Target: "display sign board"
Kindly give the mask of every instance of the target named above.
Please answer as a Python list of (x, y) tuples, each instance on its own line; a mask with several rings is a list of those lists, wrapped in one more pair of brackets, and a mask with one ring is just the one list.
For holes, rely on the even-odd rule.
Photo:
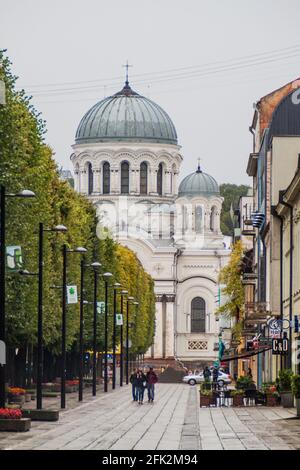
[(123, 315), (119, 313), (117, 313), (116, 316), (116, 325), (120, 326), (123, 325)]
[(13, 246), (7, 246), (6, 249), (6, 264), (7, 270), (11, 272), (18, 271), (22, 268), (23, 263), (22, 258), (22, 251), (20, 246), (15, 245)]
[(5, 365), (6, 363), (6, 347), (4, 341), (0, 340), (0, 365)]
[(274, 338), (272, 341), (272, 354), (277, 355), (286, 355), (288, 354), (289, 344), (289, 339), (287, 338)]
[(104, 301), (101, 301), (97, 302), (97, 312), (98, 314), (102, 314), (105, 313), (105, 303)]
[(75, 285), (71, 285), (73, 286), (67, 286), (67, 303), (70, 304), (74, 304), (78, 303), (77, 286)]

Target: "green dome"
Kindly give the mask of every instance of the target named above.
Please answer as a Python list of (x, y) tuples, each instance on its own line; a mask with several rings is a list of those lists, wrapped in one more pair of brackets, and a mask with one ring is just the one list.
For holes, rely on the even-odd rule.
[(96, 103), (83, 117), (78, 127), (75, 138), (76, 144), (112, 141), (143, 142), (148, 142), (172, 144), (177, 144), (177, 136), (174, 124), (166, 112), (158, 105), (149, 99), (140, 95), (132, 90), (127, 81), (124, 88), (119, 92)]
[(211, 176), (206, 173), (202, 172), (202, 171), (199, 165), (197, 171), (185, 177), (179, 185), (178, 196), (188, 196), (190, 197), (199, 195), (208, 196), (212, 196), (220, 194), (218, 185), (215, 179)]

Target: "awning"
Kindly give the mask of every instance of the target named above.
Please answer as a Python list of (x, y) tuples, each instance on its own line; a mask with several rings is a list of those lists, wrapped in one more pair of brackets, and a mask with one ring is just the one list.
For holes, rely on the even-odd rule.
[(264, 347), (266, 348), (261, 348), (251, 351), (249, 351), (231, 356), (226, 357), (222, 357), (221, 361), (223, 362), (227, 362), (238, 359), (247, 358), (272, 349), (271, 347)]

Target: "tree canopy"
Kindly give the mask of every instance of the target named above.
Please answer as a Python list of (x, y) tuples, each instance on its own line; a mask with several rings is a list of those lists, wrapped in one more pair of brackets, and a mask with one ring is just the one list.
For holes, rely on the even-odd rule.
[[(64, 234), (46, 232), (44, 242), (44, 345), (52, 354), (60, 354), (61, 302), (61, 289), (53, 289), (54, 284), (58, 286), (62, 283), (62, 246), (64, 242), (69, 247), (84, 246), (88, 251), (85, 257), (87, 263), (97, 260), (102, 263), (103, 272), (108, 271), (113, 273), (115, 281), (121, 282), (140, 303), (135, 315), (133, 308), (131, 314), (134, 325), (132, 332), (133, 350), (144, 353), (152, 343), (154, 331), (155, 303), (152, 279), (144, 270), (134, 254), (126, 248), (120, 246), (109, 237), (101, 241), (96, 234), (97, 220), (95, 208), (85, 197), (75, 192), (68, 182), (62, 181), (50, 147), (44, 143), (45, 123), (32, 105), (30, 99), (24, 91), (16, 91), (15, 86), (17, 78), (11, 73), (11, 64), (4, 51), (0, 51), (0, 80), (4, 81), (6, 89), (6, 106), (0, 106), (0, 184), (5, 186), (7, 192), (16, 192), (25, 188), (34, 191), (37, 197), (29, 200), (6, 198), (7, 222), (7, 245), (20, 245), (22, 249), (24, 268), (33, 272), (37, 272), (38, 226), (41, 221), (47, 228), (63, 223), (69, 230)], [(6, 322), (8, 347), (17, 348), (29, 344), (35, 346), (37, 339), (37, 280), (35, 276), (23, 277), (16, 273), (7, 273)], [(68, 305), (67, 320), (67, 350), (77, 347), (79, 328), (79, 305)], [(67, 261), (68, 283), (80, 286), (80, 255), (69, 252)], [(92, 300), (93, 283), (91, 269), (86, 270), (86, 300)], [(85, 312), (86, 320), (86, 346), (91, 342), (90, 313), (88, 307)], [(103, 320), (99, 317), (99, 348), (103, 347)], [(104, 281), (99, 277), (99, 301), (104, 299)], [(112, 286), (109, 290), (109, 313), (112, 314)], [(112, 320), (110, 315), (110, 334)]]
[(232, 236), (233, 230), (233, 226), (231, 218), (230, 209), (232, 204), (234, 209), (237, 205), (240, 197), (247, 195), (248, 189), (249, 191), (249, 186), (245, 185), (238, 185), (226, 183), (220, 185), (220, 194), (224, 199), (222, 207), (221, 218), (221, 230), (224, 235)]

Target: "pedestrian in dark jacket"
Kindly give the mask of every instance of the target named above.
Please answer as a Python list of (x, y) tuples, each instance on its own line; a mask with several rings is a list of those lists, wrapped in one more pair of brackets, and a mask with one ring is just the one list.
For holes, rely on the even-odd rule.
[(133, 401), (137, 401), (138, 400), (137, 395), (137, 375), (138, 369), (135, 369), (132, 373), (130, 377), (130, 382), (132, 385), (132, 395)]
[(155, 389), (155, 384), (157, 383), (158, 379), (156, 374), (153, 369), (153, 367), (150, 367), (149, 370), (146, 375), (147, 381), (148, 401), (149, 403), (153, 403), (154, 399)]
[(218, 383), (219, 370), (217, 366), (214, 366), (212, 373), (213, 379), (213, 387), (216, 391)]
[(210, 370), (209, 370), (208, 366), (205, 366), (203, 373), (204, 379), (206, 380), (210, 380), (211, 374)]
[(136, 377), (136, 382), (137, 396), (138, 402), (139, 404), (143, 404), (144, 395), (144, 391), (147, 386), (147, 380), (145, 374), (141, 371), (143, 370), (139, 370)]

